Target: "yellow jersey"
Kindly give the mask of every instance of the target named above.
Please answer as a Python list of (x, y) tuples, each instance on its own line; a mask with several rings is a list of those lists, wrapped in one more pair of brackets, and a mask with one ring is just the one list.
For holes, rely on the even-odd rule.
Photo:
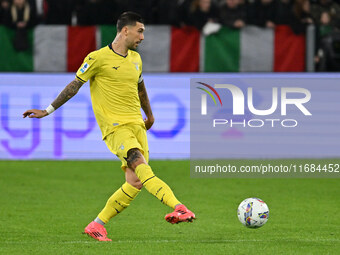
[(76, 78), (80, 81), (84, 83), (90, 80), (90, 88), (92, 104), (93, 109), (96, 119), (101, 130), (103, 140), (109, 134), (113, 132), (119, 126), (128, 123), (133, 123), (140, 124), (145, 127), (140, 108), (141, 106), (138, 94), (138, 83), (143, 82), (142, 71), (142, 63), (140, 55), (136, 51), (129, 50), (127, 55), (123, 56), (115, 52), (110, 45), (88, 54), (83, 63), (76, 73)]

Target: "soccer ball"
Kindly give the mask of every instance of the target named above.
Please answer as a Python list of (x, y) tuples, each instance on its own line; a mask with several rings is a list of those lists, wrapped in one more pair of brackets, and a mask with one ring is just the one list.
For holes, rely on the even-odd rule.
[(242, 224), (247, 227), (252, 228), (258, 228), (262, 226), (267, 222), (269, 215), (269, 209), (266, 203), (260, 199), (258, 198), (247, 198), (241, 202), (238, 208), (237, 213), (239, 219)]

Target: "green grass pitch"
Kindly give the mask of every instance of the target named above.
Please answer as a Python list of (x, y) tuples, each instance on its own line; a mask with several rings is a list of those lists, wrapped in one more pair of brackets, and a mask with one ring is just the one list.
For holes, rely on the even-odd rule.
[[(151, 164), (156, 174), (170, 185), (179, 199), (195, 212), (198, 219), (193, 223), (169, 224), (164, 219), (165, 214), (171, 211), (145, 190), (141, 192), (129, 208), (116, 217), (107, 224), (108, 235), (114, 242), (101, 243), (81, 234), (85, 226), (96, 217), (108, 198), (123, 182), (124, 175), (120, 168), (120, 161), (0, 161), (0, 254), (225, 254), (340, 254), (340, 222), (339, 218), (340, 206), (340, 179), (193, 179), (189, 177), (189, 161), (152, 161)], [(239, 203), (245, 198), (254, 196), (259, 197), (269, 204), (270, 216), (268, 223), (260, 229), (246, 229), (237, 219), (236, 211)]]

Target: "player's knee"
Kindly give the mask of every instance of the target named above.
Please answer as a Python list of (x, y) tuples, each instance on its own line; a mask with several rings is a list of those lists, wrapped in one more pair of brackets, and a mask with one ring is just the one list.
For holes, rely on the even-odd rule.
[(138, 189), (142, 189), (143, 186), (142, 183), (136, 175), (133, 170), (128, 167), (127, 167), (125, 171), (125, 176), (126, 182), (127, 182), (134, 187)]
[(132, 169), (133, 170), (135, 170), (136, 167), (141, 164), (147, 164), (145, 159), (144, 157), (138, 148), (132, 148), (134, 149), (130, 149), (127, 153), (127, 159), (126, 159), (128, 167)]
[(139, 180), (131, 183), (128, 184), (130, 184), (134, 187), (140, 190), (143, 188), (143, 185), (141, 181)]

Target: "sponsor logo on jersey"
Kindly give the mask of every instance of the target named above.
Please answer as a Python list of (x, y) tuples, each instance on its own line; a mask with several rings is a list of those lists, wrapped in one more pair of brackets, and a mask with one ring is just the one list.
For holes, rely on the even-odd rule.
[(87, 72), (86, 71), (90, 65), (89, 64), (85, 62), (85, 63), (81, 69), (80, 70), (81, 73)]

